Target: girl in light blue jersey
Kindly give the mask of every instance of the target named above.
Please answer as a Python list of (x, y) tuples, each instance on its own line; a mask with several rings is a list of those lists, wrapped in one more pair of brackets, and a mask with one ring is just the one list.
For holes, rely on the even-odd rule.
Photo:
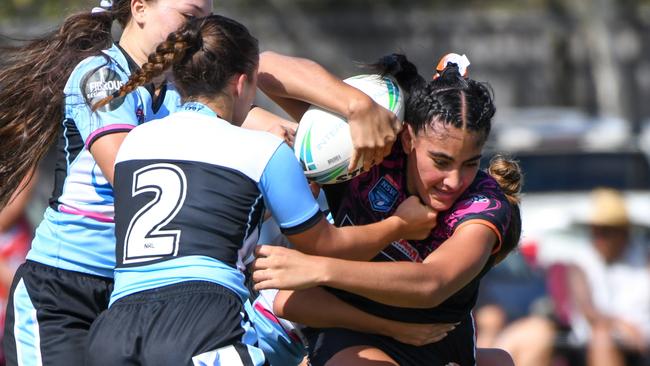
[[(78, 365), (83, 363), (83, 349), (90, 324), (107, 306), (112, 284), (112, 270), (115, 265), (112, 180), (114, 155), (127, 132), (140, 123), (166, 115), (179, 107), (179, 97), (172, 85), (163, 81), (142, 87), (128, 97), (120, 98), (93, 113), (89, 105), (115, 91), (146, 61), (147, 56), (168, 33), (178, 28), (187, 18), (208, 15), (212, 9), (212, 0), (120, 0), (101, 2), (104, 7), (69, 16), (59, 29), (39, 39), (6, 51), (7, 63), (0, 75), (0, 139), (3, 145), (0, 158), (0, 206), (5, 205), (12, 190), (29, 169), (35, 166), (54, 141), (58, 141), (54, 191), (43, 220), (36, 231), (27, 260), (18, 270), (11, 289), (5, 331), (4, 346), (8, 365)], [(111, 26), (116, 19), (123, 29), (119, 44), (112, 39)]]

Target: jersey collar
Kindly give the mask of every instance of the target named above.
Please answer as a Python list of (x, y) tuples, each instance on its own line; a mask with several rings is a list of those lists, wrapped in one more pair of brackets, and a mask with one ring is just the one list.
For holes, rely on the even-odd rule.
[(188, 102), (184, 103), (181, 107), (181, 110), (188, 111), (192, 111), (206, 116), (219, 118), (218, 114), (216, 113), (203, 103), (192, 101), (193, 102)]

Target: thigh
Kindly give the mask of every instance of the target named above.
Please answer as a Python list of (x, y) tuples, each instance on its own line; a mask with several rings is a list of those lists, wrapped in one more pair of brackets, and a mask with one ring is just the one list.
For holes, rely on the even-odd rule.
[(8, 303), (5, 335), (3, 343), (8, 365), (14, 365), (33, 362), (45, 365), (74, 365), (83, 363), (83, 355), (89, 329), (92, 323), (102, 311), (106, 309), (112, 286), (112, 280), (56, 268), (29, 261), (19, 267), (13, 282)]

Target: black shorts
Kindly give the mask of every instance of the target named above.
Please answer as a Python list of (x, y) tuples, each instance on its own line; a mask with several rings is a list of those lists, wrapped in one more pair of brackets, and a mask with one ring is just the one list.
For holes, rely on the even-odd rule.
[(7, 365), (32, 364), (53, 365), (83, 365), (83, 355), (89, 330), (94, 320), (107, 308), (113, 284), (113, 279), (65, 270), (31, 261), (27, 261), (18, 268), (13, 281), (7, 307), (3, 344)]
[(463, 366), (475, 366), (475, 337), (473, 319), (469, 316), (441, 341), (421, 347), (411, 346), (397, 341), (388, 337), (377, 335), (357, 332), (339, 328), (317, 329), (307, 328), (303, 332), (308, 337), (310, 360), (312, 366), (322, 366), (336, 354), (346, 348), (358, 346), (370, 346), (381, 350), (402, 366), (443, 366), (453, 362)]
[(250, 327), (240, 299), (230, 290), (217, 284), (201, 281), (190, 281), (145, 291), (129, 295), (117, 301), (96, 320), (91, 329), (85, 363), (90, 366), (139, 365), (188, 365), (197, 364), (247, 366), (264, 364), (264, 358), (261, 350), (255, 346), (257, 339), (254, 332)]

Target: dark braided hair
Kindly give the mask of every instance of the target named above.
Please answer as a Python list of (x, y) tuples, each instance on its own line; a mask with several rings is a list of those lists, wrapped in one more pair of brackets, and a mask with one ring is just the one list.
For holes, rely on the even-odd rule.
[(491, 129), (491, 122), (496, 110), (493, 101), (492, 92), (488, 84), (469, 79), (463, 78), (460, 74), (458, 65), (454, 63), (448, 63), (438, 78), (428, 82), (423, 88), (414, 90), (407, 102), (405, 121), (412, 126), (416, 133), (438, 122), (461, 129), (482, 133), (484, 141), (488, 137)]
[(436, 79), (427, 82), (419, 74), (416, 66), (409, 61), (404, 55), (395, 53), (383, 57), (374, 64), (369, 65), (372, 70), (380, 74), (393, 76), (401, 87), (407, 94), (405, 113), (405, 123), (409, 124), (416, 133), (437, 122), (463, 129), (483, 133), (484, 140), (488, 137), (491, 127), (491, 120), (495, 113), (492, 92), (488, 84), (461, 77), (458, 65), (454, 63), (448, 63)]
[(60, 28), (41, 37), (12, 46), (0, 47), (0, 126), (0, 140), (2, 144), (0, 151), (0, 210), (6, 205), (12, 195), (21, 185), (21, 181), (35, 168), (56, 138), (63, 116), (64, 86), (74, 68), (85, 58), (102, 54), (102, 50), (109, 48), (113, 42), (111, 31), (112, 21), (117, 21), (124, 27), (131, 18), (130, 1), (124, 0), (114, 0), (112, 10), (98, 13), (85, 12), (72, 15), (66, 18)]
[(140, 86), (144, 85), (170, 68), (172, 68), (175, 85), (184, 101), (191, 100), (201, 96), (211, 97), (220, 93), (232, 76), (238, 73), (245, 74), (252, 77), (259, 60), (258, 42), (243, 25), (229, 18), (218, 15), (211, 15), (206, 17), (189, 20), (184, 26), (169, 35), (148, 58), (148, 62), (143, 65), (141, 70), (133, 74), (128, 81), (116, 93), (101, 100), (93, 106), (94, 111), (114, 99), (124, 96)]

